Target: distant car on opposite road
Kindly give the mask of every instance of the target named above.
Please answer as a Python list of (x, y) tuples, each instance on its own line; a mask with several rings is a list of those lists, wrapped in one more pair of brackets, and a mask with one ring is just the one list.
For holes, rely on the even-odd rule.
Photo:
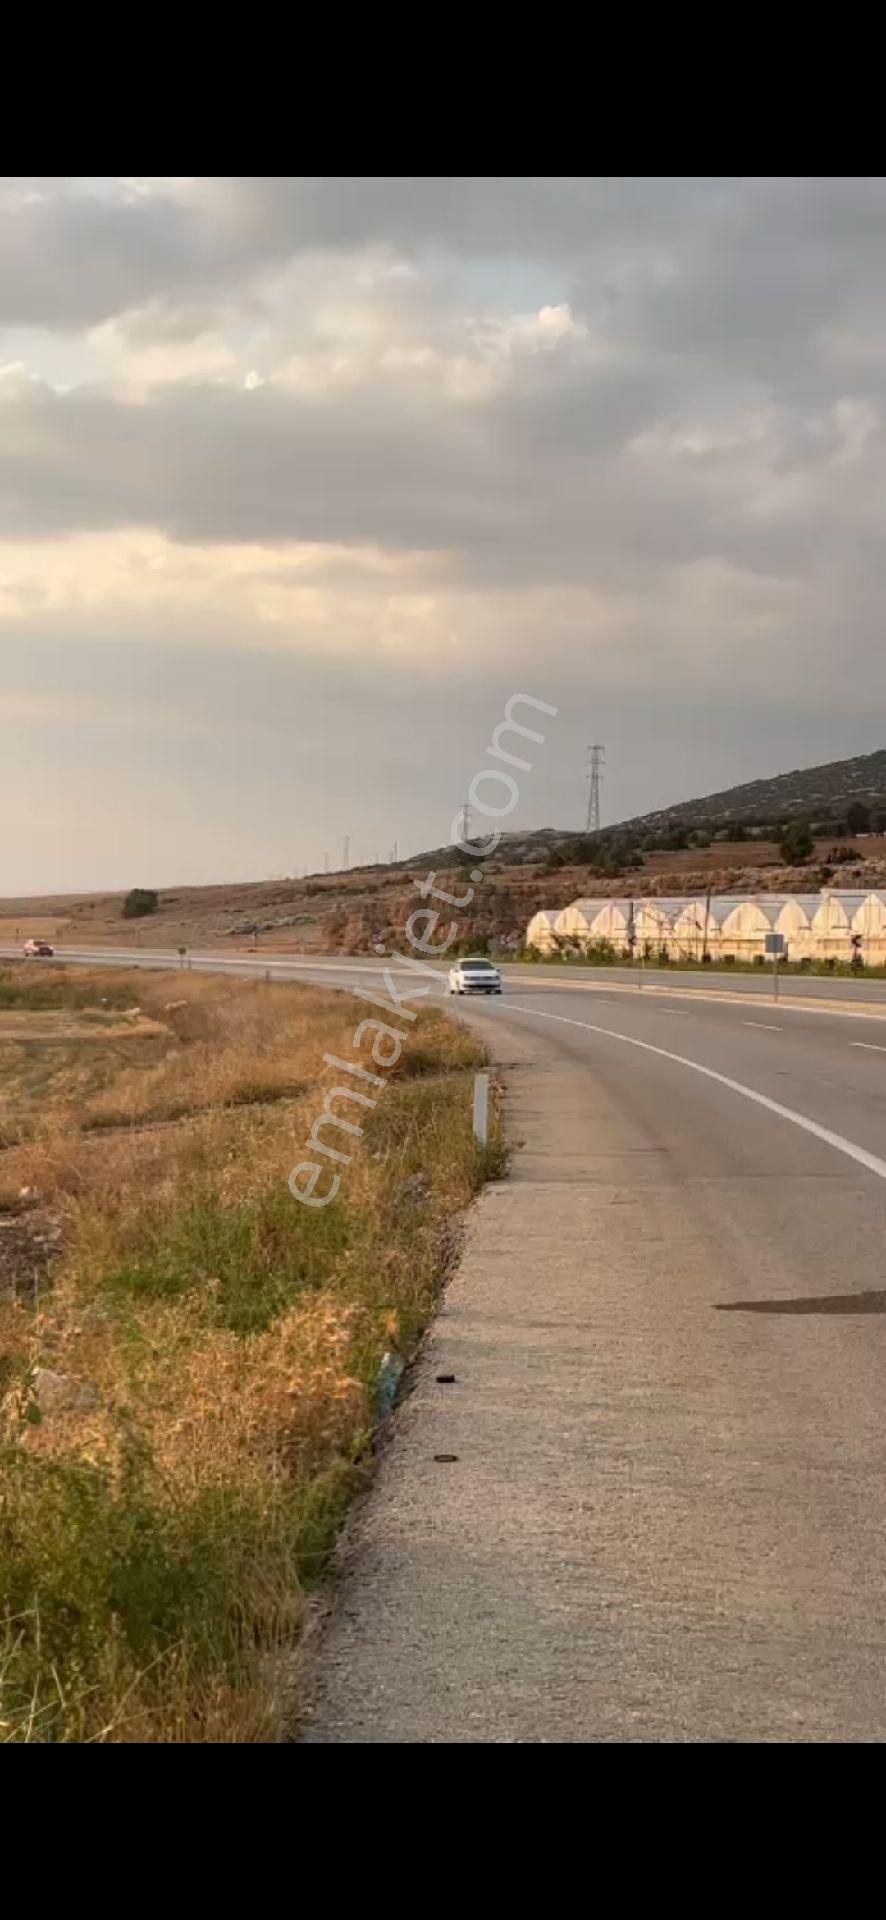
[(450, 994), (479, 992), (500, 994), (502, 990), (501, 976), (498, 969), (485, 957), (480, 956), (461, 959), (450, 969), (448, 989)]
[(30, 938), (25, 942), (23, 951), (25, 957), (54, 957), (54, 949), (46, 940)]

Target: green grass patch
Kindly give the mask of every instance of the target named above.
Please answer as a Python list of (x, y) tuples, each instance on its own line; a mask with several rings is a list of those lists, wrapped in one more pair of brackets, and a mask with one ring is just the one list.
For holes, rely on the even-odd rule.
[[(543, 953), (536, 950), (515, 952), (507, 964), (523, 964), (527, 966), (562, 966), (566, 968), (615, 967), (640, 973), (644, 967), (649, 970), (695, 971), (707, 975), (740, 973), (768, 977), (772, 974), (772, 958), (745, 959), (726, 956), (705, 961), (672, 951), (667, 957), (654, 952), (643, 960), (618, 951), (607, 942), (602, 942), (579, 953)], [(853, 966), (851, 962), (828, 959), (803, 959), (794, 961), (779, 959), (779, 977), (805, 976), (847, 978), (860, 981), (886, 979), (886, 966)]]
[[(147, 1459), (134, 1447), (116, 1474), (83, 1464), (36, 1462), (11, 1449), (1, 1460), (4, 1493), (0, 1520), (0, 1741), (75, 1742), (99, 1739), (176, 1737), (170, 1722), (170, 1673), (183, 1684), (181, 1739), (213, 1738), (212, 1709), (227, 1701), (227, 1735), (224, 1718), (214, 1737), (238, 1737), (238, 1696), (262, 1686), (262, 1663), (299, 1625), (301, 1593), (310, 1590), (325, 1566), (355, 1481), (356, 1463), (343, 1458), (329, 1464), (296, 1490), (214, 1491), (185, 1504), (171, 1502)], [(265, 1732), (274, 1732), (270, 1710)]]
[(327, 1283), (339, 1257), (353, 1240), (356, 1227), (346, 1203), (315, 1211), (295, 1206), (286, 1185), (270, 1191), (255, 1203), (227, 1206), (211, 1191), (167, 1217), (162, 1211), (141, 1228), (137, 1248), (96, 1276), (99, 1287), (111, 1295), (171, 1300), (192, 1291), (211, 1292), (216, 1323), (243, 1334), (263, 1329), (290, 1306), (301, 1292)]

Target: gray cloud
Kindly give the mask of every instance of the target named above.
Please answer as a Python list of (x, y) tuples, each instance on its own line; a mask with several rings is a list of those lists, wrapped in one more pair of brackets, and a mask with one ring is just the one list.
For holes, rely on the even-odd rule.
[[(255, 317), (269, 297), (259, 277), (309, 253), (386, 246), (428, 255), (441, 248), (468, 263), (523, 255), (554, 269), (588, 335), (557, 352), (526, 354), (499, 388), (459, 406), (431, 374), (423, 387), (401, 365), (367, 364), (361, 380), (316, 395), (188, 381), (154, 389), (138, 408), (97, 387), (56, 395), (32, 386), (0, 408), (0, 482), (6, 528), (31, 533), (131, 524), (159, 525), (177, 540), (365, 540), (462, 554), (470, 575), (530, 574), (596, 578), (620, 554), (639, 567), (720, 556), (760, 571), (802, 568), (819, 545), (826, 521), (842, 538), (846, 498), (870, 496), (871, 473), (880, 473), (886, 365), (870, 348), (886, 316), (886, 191), (880, 181), (266, 180), (206, 180), (134, 196), (56, 193), (6, 209), (0, 280), (9, 319), (73, 326), (121, 314), (120, 338), (130, 349), (168, 346), (213, 326), (212, 296), (235, 298)], [(377, 326), (406, 315), (413, 339), (426, 327), (432, 350), (484, 365), (484, 335), (463, 331), (471, 310), (462, 288), (463, 325), (403, 287), (396, 303), (372, 309)], [(858, 471), (836, 466), (835, 406), (848, 398), (867, 401), (878, 413)], [(298, 312), (298, 276), (285, 317), (309, 367), (320, 352), (315, 312)], [(807, 503), (778, 498), (778, 481), (809, 482)], [(633, 443), (655, 429), (673, 441), (645, 452)], [(762, 430), (748, 439), (746, 422), (767, 412)], [(285, 323), (276, 311), (272, 330), (278, 346)]]
[(884, 525), (877, 484), (883, 469), (884, 431), (878, 414), (856, 459), (842, 465), (840, 421), (825, 406), (811, 418), (770, 411), (756, 436), (745, 434), (739, 419), (707, 434), (704, 411), (656, 416), (649, 376), (608, 382), (570, 370), (564, 384), (503, 394), (466, 411), (433, 401), (410, 407), (392, 380), (317, 401), (268, 386), (252, 393), (221, 385), (164, 387), (138, 406), (93, 388), (62, 395), (30, 384), (0, 406), (0, 508), (6, 533), (25, 536), (129, 526), (158, 527), (181, 542), (372, 542), (397, 550), (438, 551), (462, 579), (606, 581), (616, 566), (637, 577), (654, 568), (720, 558), (753, 572), (782, 575), (816, 569), (823, 539), (834, 553), (854, 548), (865, 565)]
[(59, 191), (57, 182), (16, 179), (0, 202), (0, 323), (69, 326), (93, 323), (149, 298), (182, 296), (242, 284), (243, 276), (310, 250), (351, 251), (382, 244), (424, 256), (435, 248), (473, 257), (529, 256), (547, 262), (581, 259), (614, 239), (623, 223), (651, 236), (655, 229), (655, 211), (682, 203), (678, 184), (604, 183), (578, 180), (465, 178), (427, 179), (363, 178), (219, 178), (193, 181), (176, 191), (157, 182), (152, 192)]
[[(46, 737), (25, 715), (52, 688), (52, 762), (86, 785), (98, 755), (110, 794), (126, 797), (126, 769), (143, 768), (166, 872), (187, 844), (192, 878), (213, 844), (206, 819), (182, 840), (181, 818), (200, 787), (244, 864), (291, 867), (318, 855), (314, 825), (303, 825), (304, 859), (284, 858), (270, 816), (278, 804), (310, 823), (313, 793), (335, 787), (326, 834), (346, 832), (371, 786), (373, 834), (393, 840), (407, 813), (431, 840), (515, 674), (544, 670), (539, 693), (562, 707), (560, 758), (535, 815), (563, 818), (580, 809), (581, 738), (588, 729), (612, 743), (609, 810), (627, 813), (778, 766), (882, 744), (869, 730), (886, 693), (881, 640), (886, 586), (886, 186), (881, 180), (219, 179), (100, 182), (16, 177), (0, 184), (0, 542), (0, 616), (3, 680), (34, 755)], [(131, 580), (87, 593), (52, 578), (17, 588), (18, 548), (135, 530), (162, 533), (183, 569), (180, 595), (142, 605)], [(294, 542), (329, 549), (307, 576), (269, 551), (254, 563), (254, 604), (225, 601), (232, 552)], [(324, 604), (263, 625), (258, 600), (305, 578)], [(250, 801), (239, 813), (224, 791), (232, 763), (249, 771)], [(407, 596), (433, 601), (433, 624), (396, 609)], [(384, 558), (378, 575), (357, 554), (367, 546)], [(289, 751), (301, 768), (262, 774)], [(260, 858), (262, 818), (275, 853)]]

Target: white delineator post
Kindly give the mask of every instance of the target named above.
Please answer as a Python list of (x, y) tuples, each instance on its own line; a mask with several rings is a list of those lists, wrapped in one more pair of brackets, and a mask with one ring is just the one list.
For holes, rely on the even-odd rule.
[(473, 1115), (473, 1132), (475, 1140), (480, 1146), (486, 1146), (488, 1138), (488, 1102), (489, 1076), (485, 1073), (477, 1073), (474, 1078)]

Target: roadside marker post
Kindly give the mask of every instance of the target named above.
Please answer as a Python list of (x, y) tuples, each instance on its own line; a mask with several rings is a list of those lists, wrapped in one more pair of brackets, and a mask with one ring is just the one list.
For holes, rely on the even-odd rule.
[(779, 997), (779, 987), (778, 964), (779, 958), (784, 955), (786, 944), (785, 937), (777, 933), (772, 933), (765, 936), (765, 952), (772, 957), (773, 965), (773, 998), (776, 1003)]
[(473, 1111), (473, 1130), (474, 1138), (478, 1145), (485, 1147), (488, 1139), (488, 1099), (489, 1077), (487, 1073), (478, 1073), (474, 1078)]

